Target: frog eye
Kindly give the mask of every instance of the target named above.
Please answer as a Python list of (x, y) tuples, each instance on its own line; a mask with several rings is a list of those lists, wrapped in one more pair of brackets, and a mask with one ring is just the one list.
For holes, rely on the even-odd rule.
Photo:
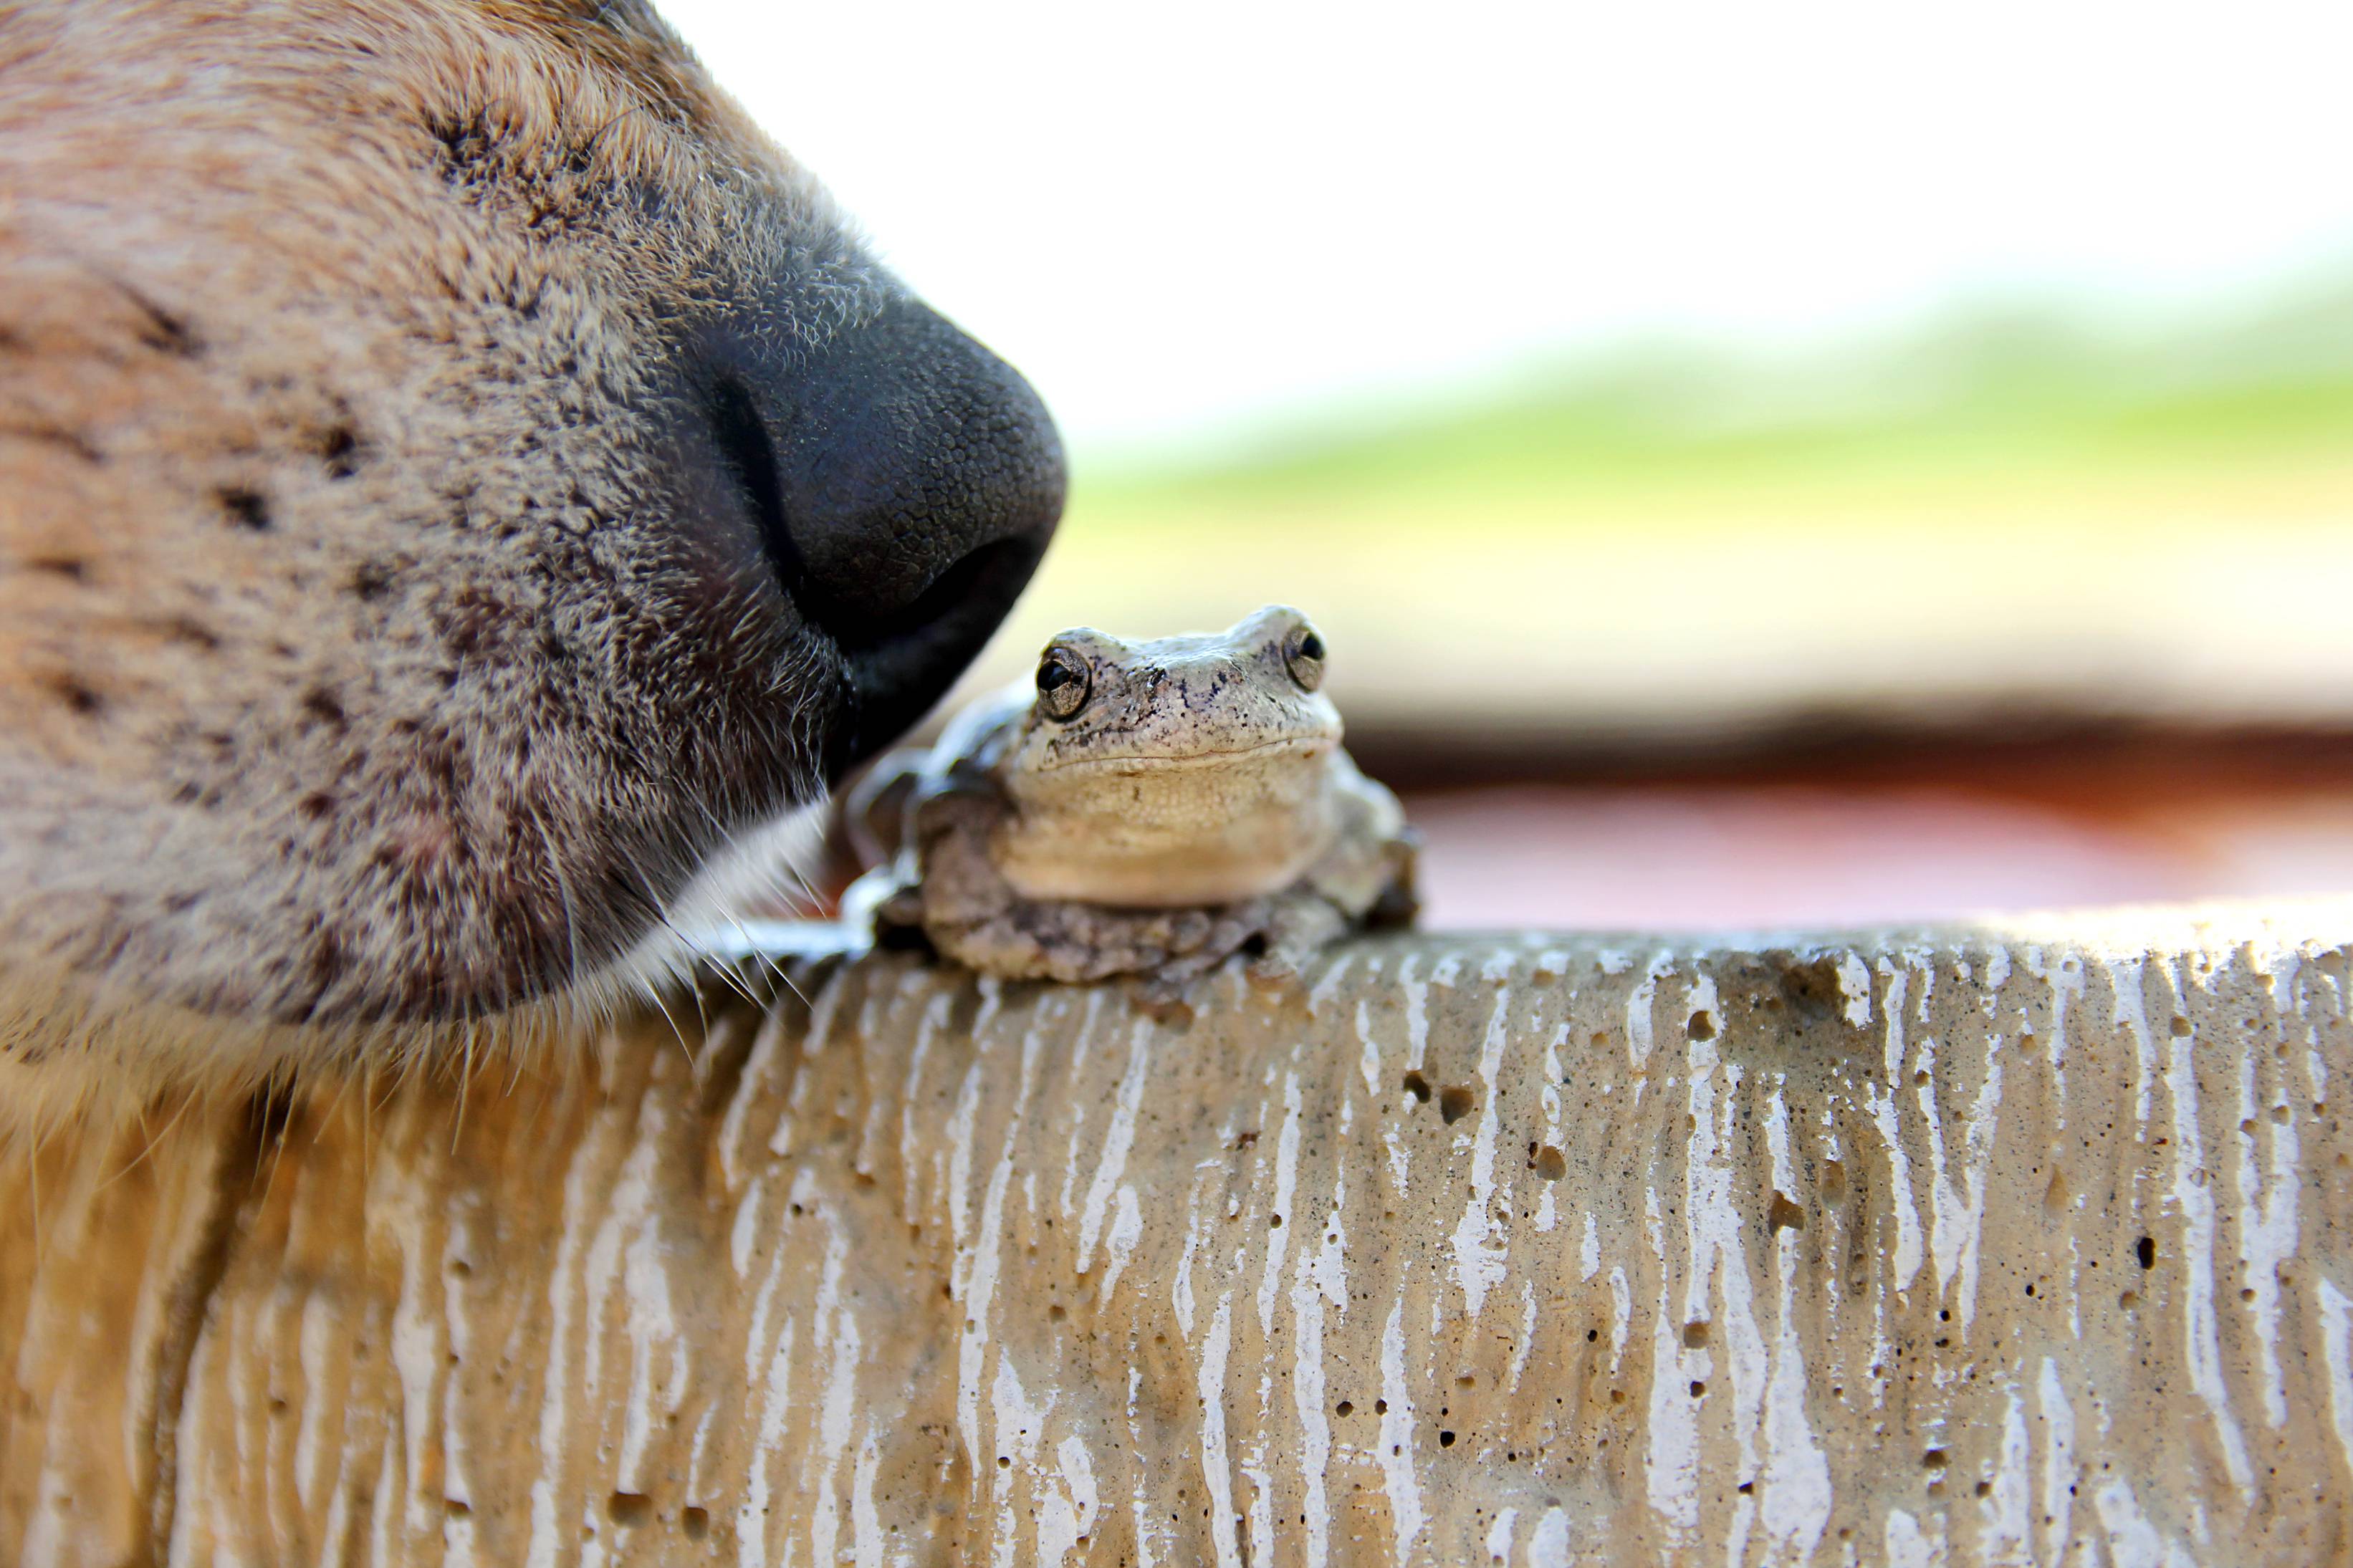
[(1073, 717), (1084, 707), (1091, 691), (1091, 670), (1085, 660), (1068, 648), (1050, 647), (1041, 658), (1035, 677), (1040, 710), (1052, 720), (1066, 721)]
[(1319, 687), (1323, 678), (1325, 650), (1319, 636), (1312, 626), (1303, 626), (1293, 630), (1285, 640), (1284, 656), (1287, 668), (1293, 680), (1303, 691), (1314, 692)]

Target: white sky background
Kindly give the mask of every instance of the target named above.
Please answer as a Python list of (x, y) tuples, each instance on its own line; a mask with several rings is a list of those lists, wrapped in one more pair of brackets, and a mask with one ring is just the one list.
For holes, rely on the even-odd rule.
[(1176, 448), (1493, 374), (1544, 354), (1657, 331), (1765, 348), (1903, 321), (1956, 301), (2021, 293), (2073, 295), (2130, 313), (2284, 280), (2353, 254), (2353, 4), (2242, 0), (2195, 6), (2004, 0), (1963, 5), (1659, 3), (1345, 5), (1201, 0), (1173, 7), (1038, 0), (902, 4), (663, 0), (664, 12), (768, 129), (830, 184), (912, 284), (1030, 375), (1082, 454)]

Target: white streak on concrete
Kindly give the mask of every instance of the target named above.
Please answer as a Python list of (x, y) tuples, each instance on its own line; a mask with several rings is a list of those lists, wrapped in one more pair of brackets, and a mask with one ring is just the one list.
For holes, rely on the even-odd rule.
[[(1638, 1072), (1645, 1066), (1654, 1047), (1654, 1004), (1660, 981), (1673, 972), (1672, 955), (1662, 952), (1654, 956), (1644, 975), (1627, 996), (1625, 1018), (1630, 1063)], [(1640, 1086), (1638, 1082), (1636, 1098), (1639, 1104)]]
[(2094, 1495), (2094, 1500), (2106, 1538), (2110, 1559), (2116, 1568), (2197, 1568), (2189, 1554), (2177, 1543), (2167, 1542), (2141, 1512), (2130, 1486), (2120, 1476), (2105, 1484)]
[(730, 1230), (729, 1255), (733, 1270), (739, 1280), (746, 1279), (756, 1238), (759, 1215), (765, 1186), (765, 1174), (754, 1178), (736, 1205)]
[(1589, 1210), (1585, 1213), (1579, 1257), (1579, 1281), (1590, 1281), (1599, 1270), (1601, 1261), (1597, 1223), (1594, 1214)]
[[(526, 1550), (527, 1568), (554, 1568), (571, 1540), (557, 1514), (556, 1489), (564, 1473), (564, 1457), (571, 1429), (565, 1396), (570, 1384), (575, 1284), (592, 1181), (607, 1156), (606, 1133), (617, 1122), (618, 1111), (608, 1108), (596, 1117), (592, 1131), (575, 1145), (565, 1175), (556, 1255), (548, 1280), (549, 1323), (537, 1437), (540, 1463), (531, 1490), (531, 1532)], [(391, 1500), (380, 1490), (376, 1506), (387, 1507)]]
[(1930, 1238), (1937, 1300), (1943, 1300), (1948, 1284), (1957, 1270), (1960, 1277), (1959, 1319), (1964, 1336), (1973, 1320), (1977, 1303), (1983, 1211), (2003, 1075), (1996, 1037), (1989, 1045), (1985, 1073), (1964, 1131), (1962, 1182), (1957, 1187), (1949, 1178), (1941, 1115), (1936, 1103), (1935, 1040), (1923, 1039), (1917, 1057), (1919, 1069), (1928, 1075), (1916, 1092), (1929, 1145), (1931, 1219)]
[(1282, 1127), (1278, 1136), (1273, 1205), (1270, 1219), (1280, 1218), (1281, 1225), (1270, 1223), (1261, 1280), (1256, 1299), (1261, 1336), (1271, 1336), (1275, 1300), (1280, 1289), (1290, 1235), (1296, 1228), (1299, 1215), (1293, 1211), (1301, 1135), (1302, 1094), (1297, 1071), (1290, 1070), (1285, 1073), (1283, 1094), (1285, 1112)]
[(1837, 973), (1844, 1003), (1844, 1016), (1850, 1026), (1859, 1029), (1868, 1026), (1872, 1012), (1873, 987), (1870, 969), (1858, 952), (1848, 951), (1841, 954), (1837, 966)]
[[(2251, 1498), (2253, 1479), (2250, 1458), (2238, 1423), (2231, 1409), (2221, 1363), (2214, 1261), (2216, 1207), (2211, 1184), (2206, 1180), (2190, 1038), (2174, 1038), (2167, 1080), (2172, 1102), (2174, 1174), (2172, 1196), (2183, 1218), (2182, 1249), (2188, 1276), (2181, 1283), (2185, 1357), (2194, 1390), (2210, 1409), (2230, 1478), (2244, 1498)], [(2137, 973), (2130, 989), (2137, 1000), (2141, 991)]]
[(1514, 1343), (1513, 1357), (1507, 1378), (1507, 1391), (1517, 1393), (1531, 1352), (1535, 1328), (1536, 1302), (1533, 1279), (1524, 1278), (1522, 1283), (1523, 1309), (1521, 1328)]
[(1408, 1031), (1408, 1053), (1405, 1068), (1409, 1070), (1419, 1070), (1424, 1066), (1428, 1041), (1429, 1024), (1428, 1003), (1429, 984), (1416, 976), (1417, 956), (1409, 956), (1399, 965), (1398, 983), (1405, 997)]
[[(448, 1368), (443, 1382), (442, 1406), (438, 1426), (444, 1446), (443, 1497), (471, 1506), (476, 1500), (469, 1476), (470, 1444), (464, 1415), (470, 1403), (460, 1376), (473, 1352), (473, 1327), (466, 1310), (468, 1275), (460, 1272), (460, 1262), (470, 1268), (471, 1235), (463, 1206), (448, 1218), (439, 1266), (442, 1277), (442, 1297)], [(448, 1560), (454, 1568), (460, 1558), (471, 1561), (472, 1524), (470, 1514), (456, 1521), (464, 1527), (456, 1535)]]
[(2145, 959), (2137, 957), (2110, 960), (2107, 964), (2114, 998), (2112, 1023), (2127, 1027), (2135, 1046), (2135, 1119), (2137, 1128), (2145, 1129), (2150, 1116), (2154, 1085), (2157, 1078), (2157, 1050), (2147, 1020), (2144, 990)]
[(1877, 971), (1887, 982), (1884, 1008), (1886, 1021), (1883, 1040), (1884, 1082), (1892, 1088), (1897, 1081), (1905, 1054), (1905, 1031), (1903, 1009), (1911, 973), (1882, 956), (1877, 962)]
[(1206, 1337), (1196, 1381), (1201, 1409), (1201, 1465), (1210, 1501), (1209, 1524), (1218, 1563), (1223, 1568), (1240, 1568), (1240, 1561), (1236, 1537), (1230, 1464), (1228, 1451), (1224, 1383), (1230, 1340), (1232, 1299), (1230, 1293), (1220, 1297)]
[(792, 1363), (797, 1339), (797, 1321), (789, 1313), (784, 1321), (768, 1363), (768, 1375), (759, 1386), (764, 1396), (754, 1452), (749, 1464), (744, 1497), (737, 1510), (738, 1562), (742, 1568), (756, 1568), (766, 1562), (765, 1551), (765, 1531), (771, 1491), (769, 1477), (771, 1463), (781, 1448), (790, 1408)]
[[(441, 1500), (426, 1496), (427, 1447), (438, 1430), (432, 1394), (444, 1361), (439, 1338), (424, 1298), (430, 1258), (426, 1244), (422, 1195), (413, 1173), (387, 1163), (373, 1171), (367, 1196), (375, 1223), (388, 1234), (399, 1260), (400, 1285), (392, 1317), (389, 1349), (401, 1396), (396, 1422), (404, 1442), (402, 1521), (412, 1537), (423, 1536), (438, 1520)], [(242, 1394), (244, 1384), (233, 1384), (233, 1394)]]
[[(1021, 1380), (1014, 1354), (999, 1352), (991, 1388), (993, 1447), (998, 1456), (1013, 1460), (1011, 1466), (992, 1465), (975, 1473), (988, 1476), (997, 1508), (993, 1534), (993, 1568), (1011, 1568), (1023, 1559), (1017, 1554), (1021, 1522), (1030, 1512), (1022, 1507), (1021, 1482), (1039, 1477), (1039, 1458), (1046, 1433), (1047, 1420), (1060, 1394), (1050, 1388), (1042, 1399), (1033, 1398)], [(830, 1563), (829, 1557), (817, 1556), (816, 1563)]]
[(2038, 1403), (2044, 1428), (2043, 1458), (2041, 1474), (2040, 1510), (2043, 1520), (2043, 1560), (2055, 1564), (2060, 1561), (2070, 1536), (2076, 1478), (2074, 1457), (2075, 1421), (2054, 1357), (2043, 1357), (2038, 1384)]
[(1497, 1184), (1494, 1178), (1498, 1119), (1496, 1083), (1507, 1036), (1511, 993), (1499, 992), (1486, 1028), (1479, 1067), (1481, 1109), (1470, 1175), (1470, 1195), (1451, 1237), (1456, 1276), (1472, 1321), (1478, 1320), (1487, 1292), (1503, 1279), (1510, 1262), (1503, 1227), (1489, 1210)]
[(1609, 1278), (1612, 1298), (1611, 1346), (1611, 1372), (1613, 1376), (1620, 1368), (1629, 1336), (1631, 1307), (1631, 1292), (1630, 1284), (1622, 1266), (1613, 1266)]
[[(1750, 1483), (1759, 1475), (1758, 1440), (1771, 1365), (1757, 1317), (1741, 1216), (1734, 1194), (1733, 1142), (1741, 1110), (1741, 1066), (1723, 1061), (1715, 1030), (1687, 1026), (1685, 1200), (1687, 1261), (1682, 1323), (1707, 1324), (1709, 1344), (1721, 1343), (1730, 1386), (1731, 1428), (1739, 1450), (1738, 1476)], [(1818, 1459), (1804, 1421), (1801, 1392), (1785, 1387), (1784, 1415), (1794, 1415), (1797, 1431), (1780, 1434), (1791, 1444), (1789, 1494), (1779, 1515), (1788, 1527), (1801, 1531), (1818, 1506), (1813, 1490), (1825, 1493), (1819, 1506), (1826, 1513), (1826, 1477), (1818, 1489), (1813, 1484)], [(1713, 1352), (1683, 1342), (1679, 1331), (1670, 1341), (1676, 1353), (1671, 1394), (1685, 1400), (1686, 1426), (1697, 1419), (1688, 1384), (1709, 1379)], [(1694, 982), (1683, 1015), (1688, 1021), (1716, 1017), (1719, 1003), (1714, 981), (1704, 975)], [(1696, 1509), (1696, 1430), (1693, 1426), (1678, 1438), (1689, 1450), (1677, 1460), (1690, 1472), (1691, 1509)], [(1744, 1493), (1736, 1507), (1732, 1538), (1737, 1543), (1750, 1524), (1754, 1498)], [(1801, 1362), (1787, 1373), (1803, 1384)], [(1653, 1414), (1660, 1408), (1654, 1382)], [(1741, 1552), (1728, 1542), (1736, 1561)]]
[(2033, 1561), (2030, 1492), (2031, 1455), (2023, 1400), (2015, 1385), (2010, 1387), (2000, 1449), (1987, 1495), (1978, 1501), (1979, 1529), (1978, 1552), (1980, 1561), (1989, 1563), (2026, 1563)]
[(1797, 1186), (1790, 1144), (1789, 1122), (1783, 1088), (1787, 1075), (1777, 1072), (1774, 1076), (1774, 1086), (1768, 1093), (1765, 1122), (1773, 1187), (1776, 1194), (1793, 1200)]
[[(923, 1163), (916, 1156), (926, 1142), (918, 1136), (919, 1110), (923, 1103), (921, 1089), (923, 1075), (937, 1037), (952, 1015), (955, 996), (945, 989), (935, 991), (920, 1021), (900, 1091), (900, 1149), (902, 1171), (902, 1210), (903, 1217), (913, 1222), (924, 1208), (917, 1187)], [(878, 1113), (884, 1107), (885, 1098), (877, 1094), (875, 1103)]]
[(1123, 1178), (1133, 1144), (1151, 1056), (1152, 1022), (1149, 1018), (1138, 1018), (1132, 1031), (1127, 1066), (1118, 1091), (1103, 1149), (1086, 1194), (1076, 1268), (1081, 1274), (1089, 1271), (1111, 1199)]
[(1106, 1268), (1097, 1300), (1108, 1305), (1142, 1236), (1143, 1223), (1136, 1192), (1132, 1184), (1122, 1184), (1115, 1195), (1113, 1216), (1105, 1242)]
[(1295, 1327), (1292, 1376), (1293, 1407), (1300, 1422), (1301, 1449), (1299, 1464), (1306, 1560), (1311, 1565), (1328, 1563), (1331, 1517), (1325, 1482), (1332, 1450), (1324, 1358), (1324, 1310), (1344, 1310), (1346, 1301), (1341, 1207), (1345, 1194), (1336, 1192), (1317, 1247), (1302, 1247), (1288, 1297)]
[(2083, 995), (2085, 983), (2081, 958), (2065, 950), (2047, 962), (2040, 948), (2028, 949), (2028, 968), (2050, 986), (2050, 1016), (2047, 1039), (2047, 1058), (2052, 1077), (2052, 1101), (2054, 1108), (2054, 1135), (2066, 1130), (2066, 1081), (2064, 1065), (2067, 1018), (2071, 1001)]
[(1400, 1564), (1407, 1563), (1425, 1521), (1418, 1482), (1412, 1401), (1405, 1369), (1403, 1328), (1404, 1280), (1400, 1277), (1398, 1296), (1393, 1304), (1383, 1335), (1381, 1354), (1383, 1398), (1388, 1407), (1380, 1416), (1380, 1448), (1377, 1458), (1393, 1521), (1393, 1557)]
[[(2257, 1052), (2239, 1054), (2240, 1085), (2236, 1182), (2239, 1197), (2238, 1224), (2242, 1284), (2247, 1313), (2257, 1339), (2266, 1423), (2274, 1429), (2284, 1426), (2288, 1412), (2280, 1353), (2280, 1269), (2295, 1253), (2299, 1245), (2300, 1135), (2294, 1118), (2276, 1123), (2265, 1114), (2257, 1091)], [(2268, 1174), (2258, 1164), (2259, 1133), (2269, 1138)]]
[(1356, 1004), (1355, 1018), (1360, 1047), (1360, 1071), (1369, 1095), (1377, 1104), (1382, 1092), (1382, 1068), (1380, 1051), (1371, 1026), (1368, 999), (1360, 998)]
[(1567, 1514), (1559, 1506), (1548, 1507), (1531, 1533), (1526, 1558), (1527, 1568), (1572, 1568), (1570, 1527)]
[(979, 1398), (989, 1359), (988, 1326), (1002, 1259), (1006, 1199), (1012, 1179), (1017, 1151), (1043, 1043), (1039, 1026), (1025, 1031), (1017, 1095), (983, 1204), (979, 1236), (971, 1248), (959, 1247), (955, 1266), (956, 1299), (965, 1313), (958, 1337), (958, 1422), (968, 1461), (976, 1476), (994, 1470), (995, 1448), (983, 1443), (979, 1419)]
[[(1757, 1500), (1758, 1521), (1774, 1548), (1767, 1561), (1810, 1563), (1832, 1512), (1833, 1490), (1828, 1457), (1809, 1422), (1805, 1404), (1807, 1375), (1798, 1323), (1797, 1295), (1802, 1245), (1799, 1232), (1785, 1228), (1776, 1233), (1774, 1252), (1778, 1290), (1777, 1323), (1762, 1415), (1766, 1458)], [(1770, 1129), (1778, 1128), (1786, 1143), (1786, 1112), (1778, 1088), (1773, 1094)], [(1734, 1273), (1745, 1278), (1744, 1261), (1737, 1256), (1724, 1260), (1728, 1289)], [(1736, 1347), (1733, 1359), (1737, 1381), (1740, 1357)]]
[(1328, 963), (1324, 973), (1308, 992), (1307, 1003), (1310, 1017), (1320, 1017), (1335, 1000), (1341, 984), (1353, 962), (1354, 954), (1344, 954)]
[(851, 1499), (852, 1550), (855, 1568), (883, 1568), (885, 1538), (874, 1493), (879, 1476), (879, 1447), (871, 1430), (861, 1443), (854, 1472)]
[(1490, 1563), (1508, 1563), (1514, 1535), (1518, 1511), (1515, 1508), (1506, 1507), (1500, 1510), (1483, 1542)]
[(839, 1526), (839, 1475), (851, 1438), (860, 1341), (855, 1313), (844, 1305), (843, 1287), (849, 1247), (848, 1230), (828, 1212), (825, 1216), (829, 1235), (813, 1308), (817, 1337), (832, 1352), (818, 1414), (817, 1445), (806, 1468), (804, 1494), (810, 1498), (810, 1542), (812, 1562), (832, 1564)]
[(1903, 1143), (1893, 1091), (1867, 1081), (1862, 1087), (1865, 1104), (1879, 1132), (1890, 1164), (1890, 1188), (1897, 1233), (1896, 1245), (1891, 1263), (1890, 1284), (1894, 1292), (1908, 1292), (1924, 1258), (1921, 1226), (1912, 1184), (1910, 1161)]
[(1909, 1511), (1900, 1509), (1890, 1509), (1883, 1526), (1884, 1561), (1890, 1568), (1946, 1568), (1947, 1556), (1941, 1530), (1925, 1535), (1918, 1521)]
[(1099, 1510), (1099, 1497), (1091, 1454), (1075, 1435), (1065, 1436), (1056, 1447), (1057, 1470), (1039, 1513), (1035, 1561), (1043, 1563), (1061, 1564), (1090, 1533)]
[[(723, 1176), (730, 1192), (741, 1188), (745, 1128), (750, 1110), (771, 1091), (786, 1030), (786, 1008), (776, 1006), (763, 1018), (720, 1123), (717, 1142)], [(820, 995), (829, 997), (839, 984), (841, 972), (838, 966)]]
[(2323, 1355), (2327, 1373), (2330, 1401), (2330, 1423), (2346, 1467), (2348, 1486), (2353, 1486), (2353, 1301), (2327, 1278), (2320, 1277), (2316, 1290), (2320, 1317)]
[(1648, 1504), (1662, 1521), (1663, 1544), (1676, 1552), (1691, 1547), (1698, 1526), (1698, 1443), (1696, 1405), (1687, 1387), (1691, 1379), (1704, 1379), (1710, 1367), (1705, 1350), (1687, 1350), (1681, 1339), (1683, 1314), (1677, 1309), (1665, 1267), (1667, 1253), (1656, 1190), (1649, 1194), (1647, 1223), (1653, 1255), (1662, 1260), (1660, 1293), (1652, 1310), (1652, 1348), (1648, 1423), (1649, 1448), (1645, 1474)]
[(305, 1510), (316, 1510), (321, 1447), (321, 1422), (343, 1403), (328, 1385), (326, 1369), (335, 1319), (330, 1303), (317, 1292), (306, 1293), (298, 1328), (298, 1349), (303, 1390), (295, 1455), (295, 1481), (298, 1499)]
[(1200, 1220), (1200, 1187), (1197, 1184), (1187, 1209), (1187, 1226), (1184, 1244), (1171, 1289), (1171, 1301), (1182, 1336), (1189, 1342), (1192, 1339), (1196, 1319), (1196, 1297), (1192, 1282), (1194, 1260), (1202, 1237)]

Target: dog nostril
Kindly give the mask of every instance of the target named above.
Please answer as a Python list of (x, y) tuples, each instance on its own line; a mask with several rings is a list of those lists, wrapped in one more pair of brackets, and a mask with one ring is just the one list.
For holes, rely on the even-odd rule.
[(1044, 535), (1004, 539), (980, 547), (963, 557), (892, 622), (865, 622), (863, 641), (844, 640), (856, 712), (847, 753), (839, 759), (839, 773), (886, 747), (911, 728), (976, 657), (1031, 576), (1044, 550)]
[(705, 411), (722, 462), (734, 482), (759, 532), (762, 550), (785, 594), (798, 598), (806, 571), (786, 523), (776, 451), (749, 390), (733, 374), (716, 376), (706, 395)]

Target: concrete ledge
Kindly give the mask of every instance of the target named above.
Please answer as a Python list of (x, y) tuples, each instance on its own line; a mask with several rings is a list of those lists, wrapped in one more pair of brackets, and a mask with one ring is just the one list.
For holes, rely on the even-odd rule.
[(0, 1560), (32, 1563), (2321, 1563), (2353, 1552), (2353, 1146), (2340, 1105), (2353, 1087), (2353, 902), (1711, 945), (1550, 935), (1360, 942), (1280, 991), (1219, 975), (1189, 1028), (1154, 1021), (1116, 988), (996, 987), (894, 957), (793, 960), (798, 991), (765, 1012), (710, 990), (705, 1029), (637, 1020), (570, 1075), (402, 1087), (298, 1104), (281, 1129), (227, 1109), (0, 1170)]

